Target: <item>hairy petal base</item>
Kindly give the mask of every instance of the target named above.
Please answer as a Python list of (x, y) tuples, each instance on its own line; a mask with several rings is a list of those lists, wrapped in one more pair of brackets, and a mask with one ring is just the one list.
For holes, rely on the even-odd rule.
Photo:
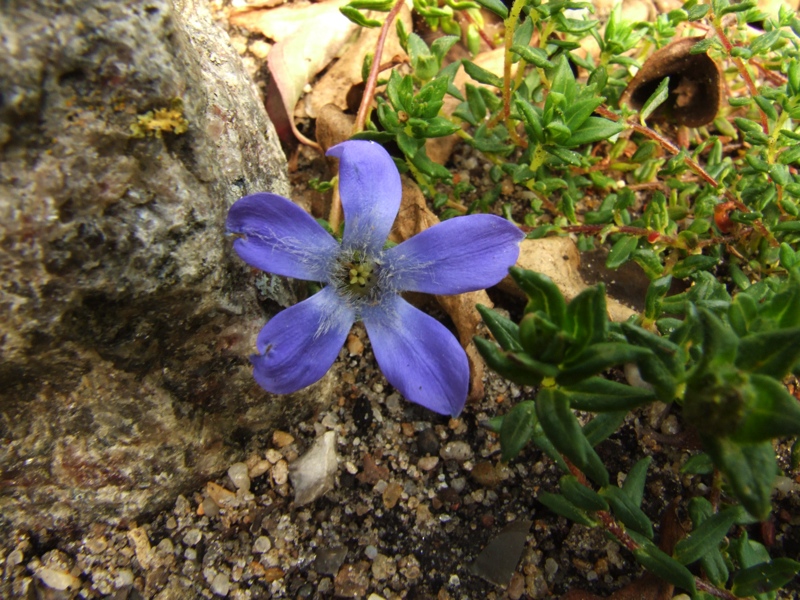
[(257, 347), (259, 354), (250, 356), (254, 367), (254, 376), (261, 387), (270, 392), (280, 394), (292, 393), (317, 381), (329, 370), (343, 345), (355, 319), (354, 312), (342, 302), (333, 287), (328, 286), (313, 296), (279, 313), (268, 322), (257, 337)]
[(362, 316), (379, 366), (388, 381), (407, 399), (440, 414), (457, 416), (463, 408), (468, 393), (469, 368), (466, 354), (452, 333), (438, 321), (412, 306), (399, 296), (395, 295), (385, 299), (381, 305), (365, 312)]

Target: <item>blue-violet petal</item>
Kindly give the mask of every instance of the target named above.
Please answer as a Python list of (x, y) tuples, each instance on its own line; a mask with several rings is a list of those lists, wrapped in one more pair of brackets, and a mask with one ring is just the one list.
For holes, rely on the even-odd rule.
[(329, 149), (327, 155), (339, 158), (339, 189), (345, 221), (343, 237), (343, 246), (347, 249), (360, 250), (374, 255), (382, 249), (398, 212), (402, 195), (402, 190), (399, 173), (390, 155), (378, 143), (362, 140), (345, 141)]
[(300, 279), (316, 281), (327, 281), (334, 261), (339, 250), (339, 246), (335, 239), (328, 233), (307, 213), (300, 207), (284, 197), (269, 193), (258, 193), (240, 198), (229, 210), (227, 221), (227, 231), (245, 236), (234, 241), (234, 249), (243, 260), (250, 265), (267, 272)]
[(457, 416), (463, 408), (467, 396), (469, 380), (469, 368), (466, 354), (450, 331), (435, 319), (412, 306), (399, 296), (391, 296), (362, 315), (378, 363), (387, 380), (408, 400), (444, 415)]
[(267, 391), (278, 394), (292, 393), (317, 381), (329, 370), (343, 345), (354, 321), (355, 315), (341, 300), (333, 287), (329, 286), (302, 302), (284, 310), (268, 321), (257, 337), (257, 348), (260, 354), (251, 356), (256, 381)]
[(525, 235), (514, 225), (500, 216), (477, 214), (446, 220), (386, 251), (384, 258), (386, 266), (392, 270), (394, 288), (403, 291), (412, 291), (444, 295), (457, 294), (490, 287), (498, 283), (515, 263), (519, 253), (519, 244)]

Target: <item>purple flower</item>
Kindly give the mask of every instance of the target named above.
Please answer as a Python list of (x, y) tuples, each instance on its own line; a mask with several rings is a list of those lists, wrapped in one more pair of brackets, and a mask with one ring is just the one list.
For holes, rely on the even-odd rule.
[(231, 207), (227, 221), (228, 231), (243, 236), (234, 242), (234, 250), (248, 264), (273, 274), (323, 283), (323, 290), (271, 318), (257, 337), (258, 354), (251, 357), (257, 382), (267, 391), (280, 394), (292, 393), (319, 380), (333, 364), (354, 322), (359, 319), (365, 324), (378, 363), (387, 380), (407, 399), (442, 414), (458, 415), (465, 404), (470, 373), (465, 353), (454, 336), (441, 323), (407, 303), (399, 293), (408, 291), (447, 295), (482, 289), (496, 284), (516, 261), (523, 235), (516, 226), (498, 216), (481, 214), (449, 219), (392, 248), (383, 249), (401, 202), (400, 176), (390, 156), (378, 143), (350, 140), (331, 148), (327, 154), (340, 159), (339, 186), (345, 221), (341, 245), (300, 207), (283, 197), (266, 192), (243, 197)]

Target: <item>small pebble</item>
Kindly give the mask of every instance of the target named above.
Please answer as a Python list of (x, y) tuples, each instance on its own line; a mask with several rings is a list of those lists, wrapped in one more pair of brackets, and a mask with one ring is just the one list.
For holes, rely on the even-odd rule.
[(438, 456), (425, 456), (418, 461), (417, 465), (420, 470), (425, 471), (430, 471), (434, 469), (438, 464), (440, 460)]
[(284, 460), (278, 460), (273, 467), (271, 472), (273, 480), (276, 485), (282, 485), (287, 483), (288, 479), (289, 470), (287, 462)]
[(449, 442), (440, 450), (440, 456), (445, 460), (454, 460), (458, 462), (463, 462), (471, 458), (473, 454), (471, 447), (466, 442), (460, 441), (455, 441), (453, 442)]
[(273, 444), (280, 449), (285, 447), (293, 443), (295, 439), (292, 435), (286, 432), (280, 430), (276, 430), (273, 434), (272, 439)]
[(382, 495), (383, 502), (385, 507), (390, 510), (394, 508), (401, 497), (403, 489), (398, 483), (392, 483), (387, 486)]
[(183, 543), (188, 546), (193, 547), (201, 541), (202, 537), (202, 533), (199, 529), (193, 528), (187, 531), (184, 535), (182, 539)]
[(417, 447), (418, 451), (421, 456), (430, 455), (437, 455), (439, 451), (439, 442), (433, 429), (427, 428), (420, 432), (417, 437)]
[(215, 576), (210, 585), (211, 589), (213, 593), (219, 596), (227, 596), (230, 590), (230, 582), (229, 578), (224, 574), (220, 573)]
[(270, 539), (266, 536), (259, 536), (255, 541), (253, 545), (253, 552), (258, 554), (262, 554), (268, 552), (272, 548), (272, 544)]
[(377, 548), (373, 545), (368, 545), (365, 549), (365, 554), (370, 560), (374, 560), (378, 554), (378, 552)]
[(227, 473), (237, 490), (245, 492), (249, 491), (250, 487), (250, 478), (248, 474), (248, 468), (246, 464), (241, 461), (230, 466)]

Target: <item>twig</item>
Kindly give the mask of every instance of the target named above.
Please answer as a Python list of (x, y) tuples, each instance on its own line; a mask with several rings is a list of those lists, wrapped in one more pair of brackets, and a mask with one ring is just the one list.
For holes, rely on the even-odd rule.
[(381, 65), (381, 59), (387, 35), (390, 27), (404, 4), (404, 0), (398, 0), (386, 18), (381, 28), (369, 75), (365, 85), (364, 91), (357, 115), (353, 131), (354, 134), (364, 130), (367, 116), (370, 107), (373, 101), (375, 92), (377, 87), (377, 80)]

